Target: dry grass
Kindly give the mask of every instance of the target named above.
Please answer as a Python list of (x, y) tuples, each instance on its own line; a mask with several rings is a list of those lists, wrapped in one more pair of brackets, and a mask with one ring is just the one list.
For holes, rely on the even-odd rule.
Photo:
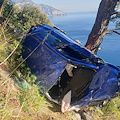
[(34, 119), (41, 120), (71, 120), (72, 118), (72, 112), (63, 114), (60, 111), (60, 106), (57, 105), (50, 102), (45, 99), (45, 97), (39, 94), (37, 86), (34, 85), (31, 89), (26, 92), (24, 91), (20, 91), (14, 84), (13, 80), (11, 78), (7, 78), (5, 77), (9, 74), (1, 69), (0, 70), (0, 119), (3, 120), (36, 120)]

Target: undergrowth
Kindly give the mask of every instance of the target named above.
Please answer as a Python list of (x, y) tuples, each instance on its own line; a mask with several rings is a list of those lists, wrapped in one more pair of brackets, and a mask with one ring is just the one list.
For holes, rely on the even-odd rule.
[(95, 107), (95, 110), (93, 114), (95, 120), (120, 120), (120, 97), (118, 92), (116, 97), (111, 99), (111, 100), (106, 101), (102, 104), (104, 105), (100, 107)]
[(32, 86), (29, 86), (29, 89), (20, 89), (15, 86), (12, 79), (8, 77), (6, 79), (6, 75), (9, 74), (4, 71), (0, 69), (0, 106), (0, 120), (36, 120), (34, 119), (41, 120), (72, 120), (72, 112), (70, 112), (63, 114), (60, 111), (60, 106), (56, 105), (57, 104), (52, 103), (46, 99), (44, 95), (39, 93), (39, 89), (37, 85), (33, 84)]

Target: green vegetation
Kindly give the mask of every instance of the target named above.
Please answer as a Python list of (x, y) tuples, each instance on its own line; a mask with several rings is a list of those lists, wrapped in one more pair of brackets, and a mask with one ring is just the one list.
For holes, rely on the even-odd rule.
[(35, 25), (39, 23), (40, 24), (47, 24), (52, 25), (47, 17), (47, 16), (46, 14), (42, 14), (38, 7), (26, 5), (22, 10), (20, 8), (19, 11), (17, 7), (14, 8), (14, 17), (13, 22), (15, 26), (16, 27), (23, 31), (24, 32), (28, 31), (30, 29), (31, 25)]
[(109, 101), (105, 101), (102, 107), (96, 108), (94, 113), (93, 114), (93, 115), (95, 119), (96, 120), (120, 120), (120, 99), (118, 94), (115, 98), (113, 98)]
[(41, 24), (45, 24), (52, 25), (52, 24), (49, 19), (48, 19), (46, 14), (42, 14), (38, 7), (37, 6), (33, 6), (25, 5), (24, 8), (20, 8), (17, 6), (12, 5), (10, 2), (6, 1), (4, 4), (3, 17), (9, 19), (9, 25), (13, 26), (11, 27), (15, 27), (17, 28), (23, 32), (27, 32), (30, 28), (32, 25)]
[[(115, 24), (116, 29), (120, 30), (120, 19), (119, 21), (120, 17), (120, 13), (118, 14), (116, 14), (111, 17), (111, 21), (115, 23), (116, 25)], [(120, 3), (119, 2), (119, 4), (120, 4)]]
[[(5, 0), (3, 5), (4, 7), (3, 12), (2, 10), (2, 15), (0, 23), (1, 23), (1, 27), (0, 32), (1, 30), (0, 37), (0, 62), (1, 62), (7, 58), (7, 56), (11, 54), (12, 51), (14, 51), (13, 53), (5, 63), (6, 65), (6, 69), (12, 73), (10, 74), (16, 75), (22, 79), (24, 79), (28, 81), (28, 82), (32, 84), (35, 82), (36, 78), (31, 72), (29, 68), (27, 68), (25, 62), (22, 65), (21, 62), (23, 61), (21, 54), (22, 50), (21, 52), (22, 45), (21, 45), (22, 41), (21, 41), (23, 37), (23, 33), (25, 34), (30, 28), (32, 25), (41, 24), (47, 24), (52, 25), (48, 18), (47, 18), (46, 14), (42, 14), (41, 12), (38, 8), (34, 6), (30, 6), (26, 5), (24, 8), (20, 8), (10, 3), (9, 1)], [(19, 66), (21, 64), (21, 66), (16, 70), (15, 70), (17, 66)], [(20, 41), (21, 43), (19, 43)], [(4, 65), (3, 66), (5, 67)]]

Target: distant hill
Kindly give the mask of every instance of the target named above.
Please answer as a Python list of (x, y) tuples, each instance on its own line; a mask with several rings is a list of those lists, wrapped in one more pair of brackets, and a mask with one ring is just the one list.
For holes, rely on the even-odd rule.
[(12, 2), (16, 5), (20, 7), (23, 7), (27, 4), (34, 6), (36, 6), (40, 9), (42, 13), (46, 13), (48, 17), (49, 16), (55, 16), (62, 15), (66, 15), (66, 13), (62, 11), (52, 7), (52, 6), (47, 5), (43, 4), (36, 4), (31, 0), (24, 0), (26, 1), (22, 0), (12, 0)]
[(40, 9), (42, 13), (46, 13), (48, 16), (61, 15), (65, 15), (67, 13), (64, 13), (64, 12), (50, 6), (43, 4), (41, 4), (37, 6), (40, 8)]

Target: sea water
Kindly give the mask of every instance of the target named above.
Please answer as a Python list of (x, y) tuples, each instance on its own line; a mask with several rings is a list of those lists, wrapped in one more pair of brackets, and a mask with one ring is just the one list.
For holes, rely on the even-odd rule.
[[(63, 16), (59, 16), (51, 17), (49, 18), (54, 25), (58, 27), (62, 30), (65, 31), (68, 36), (75, 40), (80, 40), (83, 46), (87, 42), (88, 36), (94, 24), (96, 17), (97, 12), (81, 12), (79, 13), (68, 13), (67, 15)], [(105, 61), (114, 65), (119, 66), (120, 66), (120, 35), (118, 35), (114, 33), (110, 34), (107, 34), (104, 38), (102, 43), (100, 47), (103, 48), (99, 51), (98, 51), (97, 55), (100, 57)], [(111, 22), (109, 26), (108, 31), (109, 29), (113, 29), (115, 28), (115, 24)]]

